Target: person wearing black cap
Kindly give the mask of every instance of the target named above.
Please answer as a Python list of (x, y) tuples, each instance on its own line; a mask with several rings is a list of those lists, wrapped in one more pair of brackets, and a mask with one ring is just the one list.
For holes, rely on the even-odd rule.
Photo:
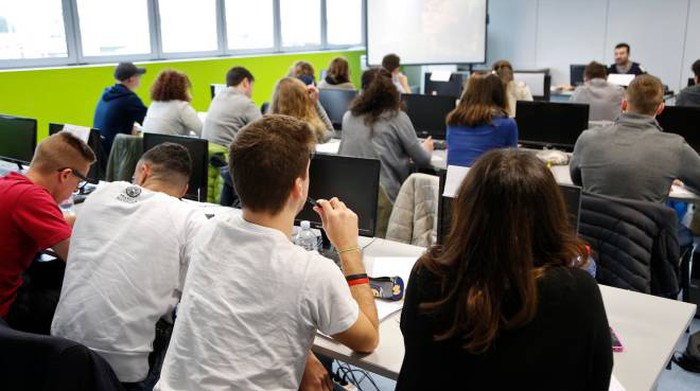
[(136, 67), (132, 62), (123, 62), (118, 64), (114, 72), (114, 78), (118, 81), (115, 85), (105, 89), (97, 105), (94, 116), (93, 127), (99, 130), (103, 138), (103, 145), (107, 155), (111, 150), (113, 141), (117, 133), (132, 134), (135, 121), (142, 125), (148, 108), (134, 92), (139, 87), (141, 77), (147, 69)]

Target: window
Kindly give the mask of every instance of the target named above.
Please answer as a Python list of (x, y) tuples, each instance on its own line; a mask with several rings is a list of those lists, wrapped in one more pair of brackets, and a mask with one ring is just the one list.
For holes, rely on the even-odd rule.
[(275, 46), (274, 39), (274, 19), (273, 4), (272, 0), (258, 0), (254, 1), (238, 0), (226, 0), (225, 7), (228, 49), (235, 50), (272, 48)]
[(22, 1), (0, 1), (0, 59), (33, 59), (63, 57), (68, 57), (63, 17), (62, 4), (61, 0), (24, 0)]
[(143, 54), (151, 53), (149, 23), (149, 16), (147, 4), (147, 0), (122, 0), (118, 1), (104, 0), (77, 0), (78, 12), (83, 52), (84, 56), (97, 56)]
[(328, 45), (347, 45), (360, 44), (362, 41), (362, 0), (326, 0), (327, 38)]
[(159, 9), (161, 28), (162, 46), (163, 52), (169, 53), (218, 51), (216, 0), (200, 0), (196, 1), (186, 0), (159, 0)]
[(321, 7), (320, 0), (280, 0), (282, 47), (320, 46), (321, 42)]

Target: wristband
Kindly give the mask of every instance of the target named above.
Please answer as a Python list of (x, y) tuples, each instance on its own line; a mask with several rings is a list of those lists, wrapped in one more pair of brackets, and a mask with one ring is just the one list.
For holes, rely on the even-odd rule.
[(356, 285), (365, 284), (369, 284), (370, 281), (369, 278), (365, 277), (366, 278), (360, 278), (348, 281), (348, 285), (351, 287)]
[(359, 279), (368, 278), (368, 275), (364, 273), (362, 274), (358, 274), (348, 275), (344, 277), (347, 279), (345, 280), (349, 282), (353, 280)]
[(337, 249), (337, 253), (340, 255), (344, 253), (352, 251), (356, 251), (360, 252), (363, 250), (358, 246), (354, 246), (356, 247), (352, 247), (343, 249)]

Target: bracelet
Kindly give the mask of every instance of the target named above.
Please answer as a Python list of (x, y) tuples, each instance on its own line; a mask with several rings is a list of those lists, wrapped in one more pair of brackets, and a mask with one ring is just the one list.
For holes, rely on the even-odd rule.
[(346, 280), (347, 282), (358, 279), (368, 278), (368, 275), (364, 273), (362, 274), (357, 274), (349, 275), (345, 276)]
[(365, 277), (366, 278), (360, 278), (348, 281), (348, 285), (351, 287), (355, 285), (365, 284), (369, 284), (370, 281), (369, 278)]
[(352, 247), (343, 249), (338, 249), (336, 250), (339, 255), (344, 253), (352, 251), (356, 251), (360, 252), (363, 250), (358, 246), (354, 246), (356, 247)]

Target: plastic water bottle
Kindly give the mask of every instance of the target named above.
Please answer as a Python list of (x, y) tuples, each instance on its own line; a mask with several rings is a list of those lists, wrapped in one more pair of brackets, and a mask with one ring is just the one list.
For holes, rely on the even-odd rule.
[(63, 200), (59, 205), (59, 206), (61, 210), (64, 214), (70, 214), (74, 212), (74, 208), (73, 210), (74, 204), (73, 197), (72, 195), (65, 200)]
[(300, 229), (294, 239), (294, 243), (299, 246), (309, 251), (313, 251), (317, 250), (318, 242), (317, 236), (311, 230), (309, 221), (302, 221), (300, 225)]

